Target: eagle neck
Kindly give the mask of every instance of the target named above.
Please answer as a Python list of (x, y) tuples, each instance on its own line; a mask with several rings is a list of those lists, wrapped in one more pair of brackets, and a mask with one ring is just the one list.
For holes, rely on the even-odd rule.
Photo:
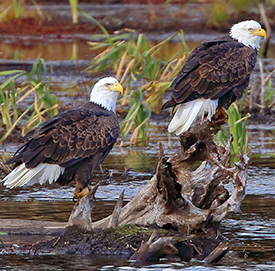
[(90, 108), (91, 108), (91, 105), (93, 109), (98, 108), (99, 112), (102, 112), (103, 109), (106, 113), (107, 110), (109, 116), (110, 112), (111, 114), (115, 114), (116, 116), (115, 111), (110, 110), (103, 106), (99, 104), (92, 101), (90, 101), (83, 107)]
[(93, 91), (90, 96), (90, 102), (91, 102), (98, 105), (106, 110), (113, 112), (115, 112), (116, 106), (117, 96), (117, 92), (111, 92), (107, 94), (109, 95), (98, 95), (97, 93), (93, 93)]

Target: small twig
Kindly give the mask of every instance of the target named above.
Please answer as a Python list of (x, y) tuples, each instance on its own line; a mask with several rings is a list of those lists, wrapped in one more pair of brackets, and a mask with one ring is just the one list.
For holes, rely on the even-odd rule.
[(154, 230), (149, 238), (149, 240), (147, 242), (148, 244), (152, 244), (156, 237), (157, 237), (157, 233), (156, 230)]
[(123, 178), (127, 178), (128, 171), (128, 167), (126, 165), (124, 168), (124, 171), (122, 175)]
[(61, 236), (59, 236), (56, 240), (52, 246), (52, 248), (54, 248), (60, 240), (61, 238)]
[(193, 248), (198, 254), (199, 255), (201, 255), (201, 251), (199, 250), (195, 244), (191, 244), (191, 245)]
[(128, 248), (134, 251), (135, 252), (139, 249), (134, 248), (131, 244), (128, 244), (127, 243), (126, 248)]
[(261, 77), (261, 89), (260, 100), (261, 104), (260, 113), (263, 113), (264, 112), (265, 104), (264, 105), (265, 99), (265, 81), (263, 67), (261, 59), (259, 59), (259, 66)]
[(266, 77), (264, 81), (264, 85), (266, 85), (273, 75), (275, 75), (275, 69), (273, 70), (272, 71), (267, 77)]
[(272, 108), (274, 105), (275, 104), (275, 100), (273, 100), (268, 106), (268, 108)]

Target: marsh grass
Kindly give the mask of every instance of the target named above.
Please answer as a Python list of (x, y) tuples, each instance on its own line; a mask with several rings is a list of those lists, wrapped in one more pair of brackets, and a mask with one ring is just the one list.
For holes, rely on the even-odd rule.
[(211, 7), (211, 11), (210, 13), (211, 15), (208, 21), (208, 24), (212, 24), (221, 25), (226, 23), (228, 19), (228, 12), (229, 2), (225, 0), (214, 0)]
[[(257, 4), (261, 2), (262, 1), (256, 0), (214, 0), (210, 2), (209, 9), (209, 13), (208, 24), (211, 25), (222, 25), (226, 23), (229, 18), (236, 16), (236, 14), (240, 14), (247, 11), (248, 9), (253, 7), (257, 8)], [(266, 5), (270, 4), (270, 1), (263, 1)]]
[(269, 80), (267, 84), (267, 87), (265, 89), (265, 99), (264, 97), (265, 106), (270, 109), (271, 108), (274, 106), (275, 102), (274, 96), (275, 94), (275, 89), (273, 85), (272, 80)]
[(231, 105), (226, 112), (228, 116), (228, 126), (227, 128), (224, 124), (221, 129), (218, 133), (218, 139), (220, 143), (225, 147), (227, 143), (231, 133), (233, 136), (233, 141), (231, 145), (231, 150), (232, 156), (236, 156), (239, 152), (246, 153), (247, 153), (248, 149), (248, 132), (246, 128), (247, 121), (251, 114), (247, 113), (246, 116), (242, 117), (242, 105), (247, 95), (246, 93), (241, 100), (232, 104)]
[[(172, 80), (182, 67), (183, 64), (189, 51), (185, 42), (183, 31), (178, 31), (166, 39), (153, 45), (146, 40), (144, 34), (139, 34), (136, 39), (133, 34), (135, 30), (127, 29), (115, 33), (111, 36), (108, 32), (100, 23), (90, 16), (83, 12), (84, 15), (98, 25), (103, 34), (93, 35), (91, 38), (98, 41), (89, 42), (92, 50), (96, 51), (100, 50), (86, 70), (93, 74), (106, 72), (110, 70), (116, 74), (116, 77), (124, 87), (124, 98), (122, 99), (121, 106), (125, 106), (130, 105), (130, 110), (127, 116), (128, 121), (124, 122), (126, 127), (122, 128), (123, 134), (133, 131), (133, 136), (131, 140), (131, 144), (140, 144), (140, 142), (147, 142), (147, 134), (144, 121), (148, 123), (151, 112), (160, 113), (161, 109), (163, 92), (170, 86)], [(182, 43), (182, 53), (178, 52), (169, 59), (166, 59), (161, 53), (161, 48), (173, 39), (177, 35)], [(136, 90), (132, 90), (133, 83), (140, 87)], [(145, 112), (140, 119), (142, 109)], [(131, 101), (138, 99), (136, 103)], [(135, 119), (140, 121), (134, 121)]]
[[(49, 95), (49, 84), (46, 80), (47, 76), (47, 68), (44, 60), (40, 59), (39, 61), (34, 63), (31, 72), (29, 72), (18, 70), (6, 71), (0, 72), (0, 75), (13, 75), (12, 77), (0, 85), (0, 98), (2, 123), (5, 127), (5, 134), (0, 138), (0, 143), (7, 138), (17, 126), (20, 126), (22, 130), (22, 136), (46, 119), (44, 116), (47, 112), (52, 117), (58, 113), (56, 95)], [(15, 81), (22, 78), (28, 78), (18, 86)], [(35, 100), (28, 106), (22, 106), (22, 104), (26, 104), (28, 99)]]
[(143, 97), (143, 93), (140, 87), (136, 91), (132, 91), (129, 101), (130, 101), (130, 109), (120, 127), (120, 133), (123, 141), (130, 131), (133, 131), (130, 141), (130, 145), (144, 146), (148, 144), (148, 140), (149, 140), (147, 132), (148, 126), (150, 121), (151, 113), (151, 108), (144, 108), (143, 101), (144, 101)]
[(73, 24), (77, 24), (78, 22), (78, 0), (69, 0), (69, 1), (71, 8), (72, 16), (72, 20)]
[(274, 96), (275, 94), (275, 89), (272, 82), (271, 78), (275, 75), (275, 69), (270, 72), (266, 69), (267, 76), (265, 78), (263, 65), (261, 59), (259, 59), (259, 65), (261, 77), (261, 87), (260, 94), (261, 106), (260, 104), (261, 109), (260, 109), (262, 113), (264, 110), (265, 109), (270, 109), (274, 106), (275, 102)]
[(35, 9), (35, 12), (26, 5), (26, 1), (24, 0), (2, 0), (0, 3), (0, 21), (7, 21), (15, 19), (24, 18), (37, 18), (40, 20), (45, 20), (45, 16), (42, 11), (39, 5), (37, 4), (36, 0), (31, 0), (30, 2), (34, 5)]
[(23, 0), (13, 0), (13, 6), (15, 17), (15, 18), (19, 18), (21, 15), (23, 18), (24, 14), (24, 9), (25, 1)]
[(229, 2), (231, 2), (234, 9), (240, 12), (244, 12), (248, 10), (251, 6), (257, 6), (257, 4), (261, 1), (257, 0), (232, 0)]

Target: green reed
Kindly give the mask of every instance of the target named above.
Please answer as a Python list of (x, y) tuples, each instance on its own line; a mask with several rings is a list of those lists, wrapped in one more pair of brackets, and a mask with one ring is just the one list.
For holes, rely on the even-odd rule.
[[(34, 63), (30, 72), (22, 70), (2, 71), (0, 75), (14, 75), (0, 85), (0, 112), (1, 110), (2, 123), (5, 127), (5, 132), (0, 141), (1, 142), (7, 138), (18, 125), (21, 129), (23, 136), (30, 130), (45, 120), (44, 114), (48, 113), (52, 117), (58, 113), (56, 95), (50, 95), (49, 90), (49, 82), (46, 82), (47, 78), (47, 68), (44, 60), (40, 59), (39, 61)], [(22, 78), (27, 78), (22, 84), (16, 84), (16, 80), (18, 81)], [(27, 100), (31, 99), (34, 101), (28, 106), (21, 104), (28, 104)]]

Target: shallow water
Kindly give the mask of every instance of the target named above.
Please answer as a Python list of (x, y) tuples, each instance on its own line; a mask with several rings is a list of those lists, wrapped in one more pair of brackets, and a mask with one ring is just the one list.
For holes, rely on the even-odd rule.
[[(39, 263), (39, 270), (90, 270), (94, 268), (98, 270), (275, 270), (275, 253), (274, 249), (275, 237), (275, 195), (274, 191), (275, 173), (274, 159), (266, 159), (264, 163), (253, 160), (248, 172), (247, 195), (241, 206), (242, 213), (229, 216), (221, 222), (221, 233), (228, 238), (230, 245), (230, 251), (217, 266), (206, 267), (201, 261), (192, 261), (188, 263), (167, 261), (144, 267), (135, 267), (125, 259), (107, 256), (101, 257), (91, 255), (87, 256), (74, 256), (73, 260), (70, 256), (59, 256), (47, 255), (38, 257), (9, 255), (2, 256), (1, 265), (8, 270), (30, 270)], [(132, 198), (153, 175), (157, 161), (157, 155), (148, 155), (141, 150), (122, 154), (115, 150), (115, 154), (109, 155), (102, 168), (110, 168), (113, 173), (113, 179), (108, 179), (108, 172), (97, 171), (95, 175), (95, 181), (104, 179), (104, 184), (100, 186), (96, 195), (97, 200), (92, 215), (93, 220), (98, 220), (110, 214), (121, 191), (125, 188), (125, 203)], [(0, 213), (0, 218), (30, 219), (60, 222), (66, 222), (73, 206), (72, 198), (74, 189), (73, 185), (61, 187), (56, 186), (38, 186), (21, 188), (10, 190), (0, 187), (1, 206)], [(53, 236), (40, 236), (30, 235), (28, 236), (1, 236), (3, 242), (7, 245), (12, 244), (26, 244), (49, 238)], [(125, 163), (129, 168), (127, 180), (121, 177)]]
[[(201, 261), (193, 261), (189, 263), (176, 262), (166, 262), (161, 265), (153, 265), (136, 269), (125, 259), (89, 256), (75, 256), (74, 261), (68, 256), (54, 256), (50, 255), (35, 257), (18, 256), (3, 256), (1, 263), (8, 270), (20, 270), (24, 264), (24, 270), (32, 270), (33, 266), (40, 262), (41, 270), (64, 270), (78, 268), (89, 269), (96, 268), (104, 270), (120, 270), (132, 268), (132, 270), (235, 270), (275, 270), (275, 192), (274, 188), (275, 178), (275, 158), (266, 156), (261, 158), (252, 158), (248, 173), (246, 197), (241, 206), (242, 214), (233, 215), (223, 220), (221, 226), (221, 232), (230, 242), (230, 251), (219, 264), (219, 266), (211, 267), (205, 267)], [(103, 172), (96, 170), (93, 182), (104, 180), (96, 195), (97, 201), (92, 214), (93, 220), (98, 220), (110, 214), (117, 199), (122, 191), (125, 190), (125, 203), (131, 199), (154, 174), (158, 159), (158, 141), (163, 142), (164, 151), (167, 156), (171, 155), (178, 148), (179, 144), (177, 137), (173, 136), (169, 139), (168, 134), (165, 132), (167, 123), (153, 120), (149, 128), (150, 136), (150, 142), (148, 147), (121, 147), (117, 145), (107, 157), (102, 166)], [(74, 184), (62, 187), (57, 185), (24, 187), (10, 190), (0, 186), (0, 218), (6, 218), (43, 220), (59, 222), (66, 222), (73, 206), (72, 198), (73, 196)], [(275, 152), (274, 133), (275, 129), (272, 125), (268, 126), (249, 124), (250, 144), (254, 155), (267, 150), (271, 154)], [(8, 245), (15, 243), (27, 244), (43, 239), (52, 237), (30, 235), (28, 236), (1, 236), (3, 242)], [(13, 152), (19, 145), (6, 145), (2, 150)], [(122, 176), (127, 166), (127, 177)], [(168, 139), (172, 147), (168, 149)]]
[[(33, 266), (40, 263), (41, 270), (93, 269), (104, 270), (155, 270), (275, 270), (275, 192), (274, 188), (275, 178), (275, 158), (266, 156), (262, 158), (252, 158), (248, 173), (246, 197), (241, 206), (242, 213), (228, 217), (221, 222), (221, 233), (230, 241), (230, 251), (217, 266), (206, 267), (201, 261), (193, 261), (189, 263), (177, 262), (165, 262), (160, 264), (143, 267), (134, 267), (124, 259), (92, 256), (75, 256), (74, 261), (68, 256), (54, 256), (50, 255), (37, 257), (21, 256), (3, 256), (1, 263), (8, 270), (20, 270), (24, 264), (24, 270), (32, 270)], [(170, 138), (171, 148), (168, 148), (168, 134), (164, 133), (166, 123), (153, 122), (149, 128), (151, 139), (148, 147), (131, 147), (123, 148), (117, 145), (107, 157), (102, 166), (103, 172), (96, 170), (94, 177), (94, 183), (103, 179), (103, 183), (99, 188), (96, 195), (97, 200), (92, 215), (94, 221), (105, 217), (111, 213), (115, 203), (121, 192), (125, 189), (125, 198), (124, 203), (128, 202), (154, 174), (158, 159), (158, 151), (157, 142), (162, 140), (166, 156), (170, 155), (180, 146), (176, 136)], [(59, 222), (66, 222), (73, 206), (72, 198), (73, 196), (74, 184), (62, 187), (57, 185), (24, 187), (10, 190), (0, 186), (0, 218), (6, 218), (43, 220)], [(258, 150), (269, 150), (269, 154), (275, 152), (275, 144), (272, 140), (274, 133), (274, 126), (264, 127), (253, 124), (249, 128), (251, 149), (254, 155), (262, 152)], [(1, 236), (3, 242), (8, 245), (15, 243), (27, 244), (43, 239), (51, 238), (52, 236), (40, 236), (31, 235), (27, 236)], [(127, 166), (127, 177), (122, 176)], [(9, 150), (16, 149), (19, 145), (15, 146)], [(11, 257), (14, 259), (11, 266)]]

